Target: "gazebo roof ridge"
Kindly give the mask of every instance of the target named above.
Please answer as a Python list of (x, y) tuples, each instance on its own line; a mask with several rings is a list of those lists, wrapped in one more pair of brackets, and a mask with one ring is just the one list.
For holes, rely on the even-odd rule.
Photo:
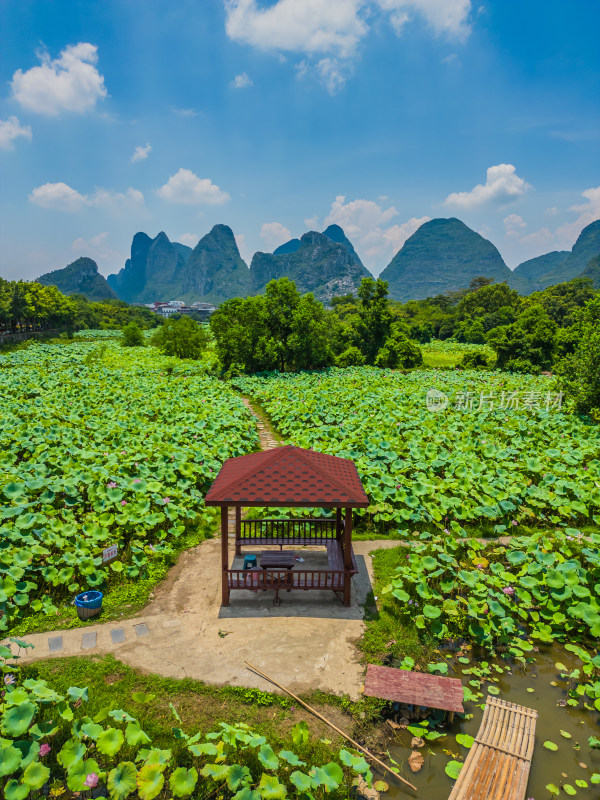
[(352, 460), (290, 445), (285, 445), (273, 449), (229, 459), (225, 462), (205, 498), (206, 505), (238, 504), (271, 506), (301, 505), (323, 507), (367, 507), (368, 499)]

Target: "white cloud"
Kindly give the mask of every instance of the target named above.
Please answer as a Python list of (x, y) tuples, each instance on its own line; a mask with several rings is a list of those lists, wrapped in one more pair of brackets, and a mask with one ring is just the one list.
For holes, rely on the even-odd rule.
[(411, 20), (413, 13), (423, 17), (436, 34), (444, 34), (461, 39), (466, 37), (471, 31), (468, 20), (471, 9), (471, 0), (377, 0), (377, 4), (385, 11), (390, 12), (391, 21), (397, 33), (401, 34), (405, 25)]
[(75, 254), (92, 258), (98, 265), (101, 271), (106, 273), (119, 268), (123, 264), (126, 259), (127, 255), (111, 248), (108, 242), (108, 232), (103, 232), (87, 240), (81, 237), (77, 239), (72, 243), (71, 248)]
[(363, 199), (359, 199), (347, 202), (345, 196), (339, 195), (332, 204), (331, 210), (322, 225), (339, 224), (360, 253), (365, 265), (372, 269), (380, 269), (387, 264), (404, 243), (430, 217), (412, 218), (405, 223), (390, 225), (390, 220), (399, 214), (393, 205), (386, 209), (374, 201)]
[(199, 236), (196, 234), (188, 233), (184, 233), (176, 240), (179, 242), (190, 247), (194, 248), (199, 240)]
[(546, 227), (526, 235), (519, 238), (519, 242), (529, 248), (536, 252), (547, 252), (548, 246), (554, 239), (554, 234)]
[(152, 149), (151, 145), (148, 143), (144, 146), (136, 146), (133, 154), (131, 158), (131, 162), (133, 163), (144, 160), (147, 158)]
[(504, 218), (503, 222), (507, 236), (515, 237), (519, 237), (522, 229), (526, 227), (526, 224), (520, 215), (515, 214), (511, 214)]
[(444, 205), (451, 206), (463, 210), (479, 209), (488, 206), (503, 206), (521, 197), (526, 191), (532, 187), (516, 174), (516, 168), (510, 164), (501, 164), (487, 168), (487, 183), (476, 185), (471, 191), (452, 193), (444, 200)]
[[(415, 16), (421, 17), (435, 34), (443, 34), (460, 39), (465, 39), (471, 30), (468, 20), (471, 9), (471, 0), (277, 0), (266, 6), (258, 4), (257, 0), (224, 0), (226, 15), (226, 33), (230, 39), (263, 50), (277, 53), (281, 62), (285, 62), (284, 52), (301, 54), (306, 57), (295, 65), (298, 77), (314, 74), (332, 95), (343, 88), (352, 70), (352, 61), (357, 57), (359, 45), (370, 29), (367, 21), (384, 13), (400, 36), (405, 25)], [(453, 53), (447, 60), (458, 59)]]
[(281, 0), (266, 8), (259, 8), (255, 0), (225, 0), (226, 16), (226, 32), (230, 39), (246, 43), (263, 50), (286, 51), (308, 53), (332, 53), (345, 57), (353, 54), (359, 41), (367, 33), (367, 26), (359, 16), (359, 10), (364, 4), (363, 0)]
[(310, 230), (315, 230), (318, 226), (318, 216), (314, 216), (309, 218), (304, 219), (304, 223), (306, 227)]
[(30, 126), (21, 126), (17, 116), (12, 116), (5, 120), (0, 120), (0, 148), (8, 150), (14, 149), (13, 143), (16, 138), (21, 137), (31, 140), (32, 134)]
[(172, 109), (173, 113), (180, 117), (187, 118), (192, 118), (198, 116), (199, 112), (193, 108), (178, 108), (176, 107)]
[(315, 67), (320, 80), (330, 94), (333, 95), (340, 91), (345, 85), (350, 69), (350, 65), (346, 62), (341, 62), (337, 59), (328, 57), (319, 60)]
[(125, 193), (118, 192), (101, 188), (97, 189), (89, 199), (91, 205), (103, 208), (107, 210), (113, 211), (120, 208), (133, 208), (142, 206), (144, 203), (144, 197), (141, 191), (129, 187)]
[(450, 66), (460, 67), (461, 65), (460, 59), (456, 53), (450, 53), (449, 55), (441, 59), (441, 63)]
[(241, 89), (246, 88), (253, 86), (253, 82), (246, 72), (240, 74), (235, 76), (233, 80), (229, 84), (231, 88), (237, 89)]
[(73, 212), (80, 211), (84, 206), (89, 205), (89, 199), (63, 182), (56, 183), (47, 183), (35, 188), (29, 196), (29, 201), (43, 208)]
[(559, 211), (558, 207), (551, 207), (546, 209), (544, 213), (549, 216), (553, 216), (559, 213)]
[(24, 108), (39, 113), (54, 116), (63, 111), (82, 113), (94, 107), (97, 101), (106, 97), (107, 93), (104, 83), (104, 78), (96, 68), (98, 59), (97, 46), (87, 43), (66, 46), (57, 59), (51, 60), (48, 53), (37, 54), (42, 64), (24, 72), (19, 69), (14, 73), (11, 85), (13, 96)]
[(63, 182), (47, 183), (33, 189), (29, 197), (30, 202), (44, 208), (72, 212), (77, 212), (88, 206), (99, 207), (109, 211), (125, 207), (138, 207), (144, 204), (144, 196), (140, 191), (130, 187), (125, 193), (121, 193), (101, 188), (97, 189), (92, 195), (84, 195)]
[(582, 192), (582, 196), (586, 199), (585, 203), (573, 205), (568, 209), (579, 214), (575, 221), (561, 225), (556, 232), (556, 236), (562, 246), (570, 248), (584, 228), (592, 222), (600, 218), (600, 186), (588, 189)]
[(264, 223), (261, 227), (260, 236), (265, 242), (269, 252), (274, 250), (280, 245), (290, 240), (292, 237), (290, 230), (279, 222), (272, 222), (268, 223)]
[(157, 190), (157, 194), (165, 201), (179, 204), (194, 205), (206, 204), (211, 205), (221, 205), (230, 199), (230, 195), (223, 191), (208, 178), (200, 178), (188, 169), (180, 168), (178, 172), (170, 177), (166, 184)]

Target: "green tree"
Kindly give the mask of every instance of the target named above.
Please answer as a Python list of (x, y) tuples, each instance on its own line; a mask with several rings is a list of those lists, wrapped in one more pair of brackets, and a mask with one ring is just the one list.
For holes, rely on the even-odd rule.
[(394, 323), (390, 334), (384, 344), (379, 350), (375, 360), (375, 365), (382, 368), (410, 368), (419, 366), (423, 363), (422, 352), (416, 343), (408, 338), (400, 325)]
[(135, 322), (131, 322), (123, 328), (122, 345), (128, 347), (136, 347), (144, 345), (144, 339), (142, 331)]
[(538, 372), (545, 369), (550, 369), (555, 348), (556, 323), (551, 319), (541, 305), (537, 304), (526, 309), (513, 324), (496, 328), (491, 331), (488, 336), (488, 343), (495, 349), (497, 356), (497, 367), (508, 371), (521, 372)]
[(209, 340), (209, 334), (205, 329), (187, 316), (182, 316), (179, 320), (167, 319), (152, 337), (151, 343), (159, 348), (165, 355), (198, 360), (201, 357)]
[(364, 355), (367, 364), (374, 364), (379, 351), (388, 338), (393, 320), (393, 315), (388, 303), (388, 283), (382, 279), (363, 278), (357, 292), (360, 300), (358, 333), (360, 337), (360, 347)]
[(312, 294), (301, 296), (293, 282), (286, 278), (270, 281), (264, 295), (242, 299), (238, 298), (227, 301), (211, 316), (210, 326), (215, 338), (217, 355), (224, 371), (229, 373), (236, 372), (285, 371), (318, 368), (332, 364), (334, 360), (334, 350), (331, 342), (340, 338), (341, 322), (333, 312), (327, 312)]
[(559, 364), (557, 368), (563, 379), (563, 386), (567, 394), (573, 398), (577, 413), (589, 413), (596, 421), (600, 423), (600, 293), (587, 303), (578, 323), (574, 326), (577, 344), (573, 353), (569, 355)]

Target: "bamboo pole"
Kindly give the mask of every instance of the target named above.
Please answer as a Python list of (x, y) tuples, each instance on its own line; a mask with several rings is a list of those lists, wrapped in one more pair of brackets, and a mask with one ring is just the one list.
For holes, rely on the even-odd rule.
[(354, 748), (359, 750), (371, 760), (377, 764), (382, 768), (408, 786), (416, 792), (417, 788), (412, 784), (403, 778), (397, 773), (349, 736), (343, 731), (313, 708), (306, 703), (288, 689), (264, 673), (256, 667), (246, 661), (246, 666), (271, 683), (289, 695), (296, 701), (303, 706), (310, 712), (334, 730), (352, 744)]

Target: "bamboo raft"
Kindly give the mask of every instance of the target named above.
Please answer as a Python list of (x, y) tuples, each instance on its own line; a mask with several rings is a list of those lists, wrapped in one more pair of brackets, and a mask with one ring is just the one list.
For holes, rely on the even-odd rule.
[(524, 800), (532, 760), (536, 722), (538, 714), (536, 710), (488, 696), (481, 726), (448, 800)]

